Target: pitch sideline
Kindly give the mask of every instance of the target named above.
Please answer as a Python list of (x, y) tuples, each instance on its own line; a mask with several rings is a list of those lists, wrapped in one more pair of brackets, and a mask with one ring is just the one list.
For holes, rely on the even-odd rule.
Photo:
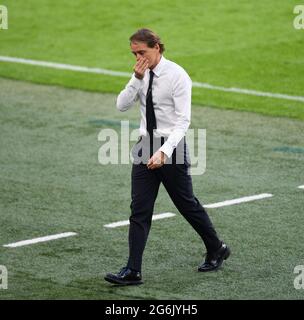
[[(259, 200), (267, 198), (273, 197), (273, 194), (264, 193), (262, 194), (261, 194), (250, 196), (234, 199), (211, 204), (204, 205), (204, 208), (218, 208), (226, 206), (248, 202), (256, 200)], [(120, 221), (104, 225), (104, 227), (111, 228), (115, 228), (117, 227), (129, 225), (129, 220), (123, 220), (125, 221)], [(152, 220), (156, 220), (175, 216), (177, 214), (171, 213), (162, 213), (164, 214), (153, 215)]]
[(77, 233), (73, 232), (64, 232), (66, 233), (61, 233), (59, 234), (41, 237), (28, 240), (19, 241), (14, 243), (6, 244), (8, 245), (3, 245), (3, 247), (14, 248), (42, 242), (45, 242), (62, 238), (64, 238), (77, 235)]
[[(24, 64), (56, 69), (69, 70), (69, 71), (82, 72), (100, 74), (112, 76), (123, 77), (131, 77), (131, 73), (109, 70), (100, 68), (96, 68), (59, 63), (28, 59), (20, 58), (16, 57), (0, 56), (0, 62), (4, 62)], [(304, 103), (304, 96), (297, 96), (279, 93), (275, 93), (259, 91), (255, 90), (238, 88), (230, 87), (225, 87), (213, 85), (206, 83), (196, 82), (192, 82), (193, 87), (194, 87), (212, 90), (242, 94), (257, 96), (272, 98), (302, 102)]]

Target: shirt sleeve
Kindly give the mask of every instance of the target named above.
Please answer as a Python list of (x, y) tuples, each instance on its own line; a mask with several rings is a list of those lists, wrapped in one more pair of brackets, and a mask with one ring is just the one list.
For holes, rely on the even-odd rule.
[(178, 75), (175, 79), (173, 84), (172, 95), (174, 103), (174, 108), (177, 116), (177, 120), (173, 129), (167, 140), (161, 147), (159, 150), (165, 153), (169, 159), (171, 157), (174, 150), (178, 144), (185, 135), (189, 127), (191, 119), (191, 101), (192, 81), (188, 75), (185, 71)]
[(138, 99), (138, 93), (141, 88), (142, 88), (143, 84), (143, 80), (137, 79), (133, 73), (132, 77), (126, 86), (124, 90), (121, 91), (117, 98), (117, 102), (116, 103), (117, 109), (121, 111), (125, 111), (132, 107), (134, 104)]

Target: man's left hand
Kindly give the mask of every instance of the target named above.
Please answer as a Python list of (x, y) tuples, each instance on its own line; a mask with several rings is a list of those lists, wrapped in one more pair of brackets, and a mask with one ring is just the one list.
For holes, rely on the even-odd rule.
[(161, 151), (156, 151), (153, 155), (149, 160), (147, 164), (148, 169), (155, 169), (159, 168), (164, 165), (167, 159), (167, 157), (165, 153)]

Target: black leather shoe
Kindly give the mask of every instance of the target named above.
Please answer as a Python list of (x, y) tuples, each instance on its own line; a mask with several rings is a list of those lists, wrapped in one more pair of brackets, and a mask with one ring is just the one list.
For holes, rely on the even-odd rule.
[(229, 248), (226, 244), (222, 243), (221, 247), (214, 253), (207, 253), (207, 255), (204, 263), (203, 263), (198, 267), (198, 271), (201, 272), (215, 271), (216, 270), (222, 265), (223, 261), (227, 259), (231, 253)]
[(115, 274), (111, 273), (109, 273), (103, 278), (107, 281), (111, 283), (122, 285), (138, 285), (143, 283), (141, 275), (141, 273), (139, 272), (134, 271), (127, 267), (125, 267), (121, 269), (119, 273)]

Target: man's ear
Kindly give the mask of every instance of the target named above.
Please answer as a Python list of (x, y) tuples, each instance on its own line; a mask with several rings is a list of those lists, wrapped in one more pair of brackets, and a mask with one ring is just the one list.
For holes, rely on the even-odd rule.
[(158, 43), (157, 44), (156, 42), (155, 47), (158, 51), (160, 51), (160, 47)]

